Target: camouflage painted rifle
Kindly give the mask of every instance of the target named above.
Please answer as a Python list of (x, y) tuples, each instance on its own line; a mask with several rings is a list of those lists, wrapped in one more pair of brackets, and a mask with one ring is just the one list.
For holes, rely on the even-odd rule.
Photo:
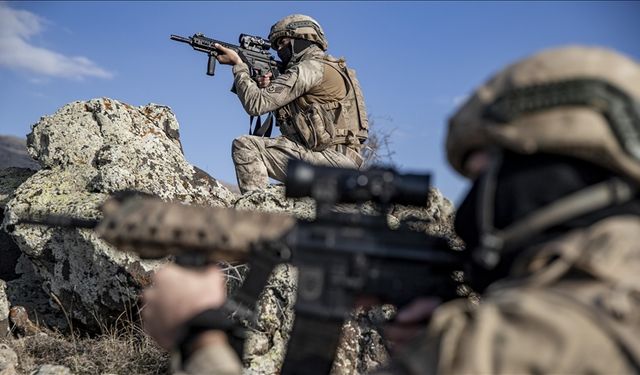
[[(438, 296), (446, 300), (456, 297), (456, 286), (451, 276), (452, 272), (463, 268), (461, 254), (450, 249), (446, 240), (402, 227), (393, 230), (387, 224), (385, 208), (393, 204), (425, 206), (429, 189), (429, 175), (400, 175), (389, 169), (375, 169), (364, 171), (312, 166), (302, 162), (293, 161), (289, 163), (286, 190), (287, 197), (312, 197), (316, 202), (316, 219), (312, 221), (297, 220), (288, 215), (221, 208), (188, 206), (139, 196), (123, 200), (114, 200), (104, 205), (104, 220), (84, 226), (94, 226), (103, 239), (116, 247), (132, 251), (144, 258), (159, 258), (172, 254), (181, 265), (197, 266), (220, 261), (249, 263), (249, 272), (242, 286), (230, 298), (223, 311), (235, 310), (242, 317), (251, 320), (252, 310), (274, 267), (280, 263), (290, 263), (298, 268), (298, 285), (294, 325), (282, 374), (326, 374), (330, 371), (344, 321), (352, 309), (356, 297), (363, 295), (377, 297), (380, 301), (401, 306), (419, 296)], [(372, 200), (380, 205), (380, 215), (337, 212), (333, 209), (337, 203), (360, 203)]]

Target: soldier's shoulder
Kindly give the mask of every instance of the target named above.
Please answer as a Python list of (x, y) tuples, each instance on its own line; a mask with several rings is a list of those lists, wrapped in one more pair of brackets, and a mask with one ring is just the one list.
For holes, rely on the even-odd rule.
[(324, 74), (324, 64), (321, 62), (314, 59), (308, 59), (299, 62), (290, 68), (290, 72), (298, 77), (298, 81), (302, 82), (307, 85), (314, 85), (320, 82)]
[(317, 71), (322, 72), (324, 68), (324, 64), (321, 59), (308, 59), (301, 61), (294, 66), (299, 70), (313, 71)]

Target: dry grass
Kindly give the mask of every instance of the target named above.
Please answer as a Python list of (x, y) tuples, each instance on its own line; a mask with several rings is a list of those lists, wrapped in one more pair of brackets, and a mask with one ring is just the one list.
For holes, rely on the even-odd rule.
[(393, 134), (396, 129), (386, 129), (376, 123), (372, 117), (369, 117), (369, 132), (367, 141), (362, 151), (362, 155), (365, 167), (370, 167), (376, 165), (396, 166), (393, 157), (396, 153), (392, 145), (393, 143)]
[[(61, 365), (69, 368), (73, 374), (81, 375), (108, 374), (137, 374), (141, 375), (162, 374), (168, 374), (170, 369), (170, 359), (168, 353), (158, 346), (141, 328), (137, 306), (129, 306), (116, 321), (108, 323), (97, 321), (101, 333), (92, 335), (73, 329), (66, 334), (38, 325), (42, 333), (32, 336), (2, 339), (6, 343), (17, 353), (19, 361), (18, 372), (24, 374), (30, 374), (44, 364), (54, 365)], [(64, 308), (62, 308), (65, 317), (69, 317)], [(68, 324), (73, 327), (72, 323), (69, 319)]]
[(118, 329), (111, 332), (104, 333), (95, 337), (81, 337), (77, 334), (72, 336), (51, 331), (32, 336), (15, 339), (9, 339), (5, 341), (18, 354), (19, 364), (17, 370), (21, 373), (28, 374), (45, 364), (60, 365), (68, 367), (75, 374), (169, 374), (169, 358), (167, 353), (159, 347), (139, 329), (133, 330)]
[[(60, 365), (69, 368), (73, 374), (82, 375), (109, 374), (132, 375), (170, 374), (170, 355), (158, 345), (141, 329), (139, 305), (129, 305), (115, 321), (105, 322), (96, 313), (94, 317), (100, 332), (91, 334), (74, 327), (74, 322), (56, 295), (50, 293), (50, 298), (57, 303), (71, 330), (65, 333), (49, 329), (36, 321), (36, 325), (42, 333), (36, 335), (17, 338), (12, 337), (0, 338), (0, 343), (6, 343), (15, 351), (19, 359), (17, 370), (19, 374), (31, 374), (43, 365)], [(247, 271), (247, 265), (220, 264), (227, 277), (227, 286), (231, 291), (240, 285)], [(13, 330), (15, 335), (18, 330)]]

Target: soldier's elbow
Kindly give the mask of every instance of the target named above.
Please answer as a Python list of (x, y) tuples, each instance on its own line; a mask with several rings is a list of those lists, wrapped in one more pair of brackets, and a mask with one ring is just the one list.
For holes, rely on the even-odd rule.
[(261, 111), (260, 111), (255, 108), (250, 107), (246, 106), (245, 105), (245, 110), (249, 116), (259, 116), (262, 114)]

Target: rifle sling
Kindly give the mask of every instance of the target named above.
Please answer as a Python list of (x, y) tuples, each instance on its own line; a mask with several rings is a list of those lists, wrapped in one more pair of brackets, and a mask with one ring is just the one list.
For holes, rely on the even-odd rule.
[(302, 374), (309, 375), (325, 375), (330, 373), (334, 360), (335, 355), (340, 339), (344, 321), (339, 319), (322, 319), (311, 314), (297, 312), (289, 341), (288, 348), (281, 374), (284, 375)]
[[(250, 123), (249, 134), (252, 135), (262, 137), (270, 137), (272, 132), (275, 117), (272, 111), (267, 116), (264, 123), (262, 123), (262, 118), (259, 116), (250, 116)], [(253, 119), (256, 118), (256, 123), (253, 129)]]
[(257, 251), (252, 251), (252, 256), (248, 264), (249, 270), (242, 284), (232, 296), (234, 300), (253, 311), (257, 300), (267, 284), (268, 279), (278, 262), (263, 252)]

